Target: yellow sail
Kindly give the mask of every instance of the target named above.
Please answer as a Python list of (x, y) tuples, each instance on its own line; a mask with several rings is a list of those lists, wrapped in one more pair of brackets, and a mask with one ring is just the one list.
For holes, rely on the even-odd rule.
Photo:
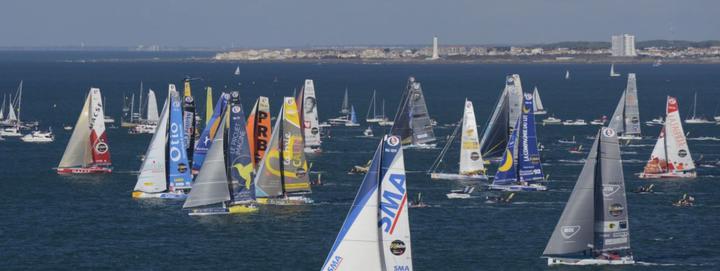
[(187, 97), (192, 96), (191, 93), (190, 80), (186, 79), (184, 82), (184, 97)]
[(206, 125), (207, 125), (212, 116), (213, 112), (213, 108), (212, 97), (213, 99), (212, 93), (212, 89), (209, 85), (208, 87), (206, 87), (207, 94), (206, 95), (206, 115), (205, 119), (206, 121)]

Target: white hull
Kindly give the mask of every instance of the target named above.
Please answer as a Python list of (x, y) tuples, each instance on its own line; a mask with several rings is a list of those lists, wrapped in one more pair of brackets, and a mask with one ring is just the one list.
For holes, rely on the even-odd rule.
[(687, 119), (684, 121), (686, 125), (687, 124), (711, 124), (715, 122), (704, 119), (694, 118), (696, 119)]
[(466, 175), (462, 174), (444, 173), (431, 173), (431, 179), (438, 180), (475, 180), (479, 181), (488, 180), (488, 176), (486, 175)]
[(401, 148), (405, 149), (432, 149), (436, 148), (437, 145), (435, 144), (414, 144), (410, 145), (406, 145)]
[(366, 119), (366, 122), (369, 123), (378, 123), (387, 121), (387, 119), (381, 118), (369, 118), (371, 119)]
[(377, 123), (381, 126), (390, 126), (394, 125), (394, 121), (381, 121)]
[(696, 172), (692, 171), (693, 172), (671, 172), (652, 174), (644, 173), (640, 173), (639, 178), (644, 179), (679, 179), (692, 178), (696, 178), (697, 176)]
[(308, 154), (321, 153), (322, 151), (323, 150), (319, 147), (321, 146), (315, 146), (313, 147), (307, 146), (304, 148), (304, 152)]
[(308, 197), (302, 196), (288, 196), (290, 197), (278, 198), (257, 198), (257, 202), (260, 204), (273, 205), (302, 205), (313, 204), (314, 200)]
[(132, 198), (146, 199), (150, 198), (169, 199), (174, 199), (183, 200), (187, 198), (187, 194), (184, 193), (180, 191), (172, 192), (149, 193), (137, 191), (134, 191), (132, 195), (134, 197)]
[(446, 195), (448, 199), (467, 199), (471, 197), (471, 195), (466, 193), (448, 193)]
[(621, 135), (623, 136), (618, 136), (618, 139), (623, 140), (640, 140), (643, 138), (637, 135)]
[(357, 127), (361, 125), (357, 123), (348, 123), (350, 122), (343, 124), (347, 127)]
[(532, 184), (530, 185), (490, 185), (488, 188), (492, 190), (496, 190), (513, 192), (530, 191), (546, 191), (547, 187), (544, 186), (539, 184)]
[(600, 259), (584, 259), (564, 258), (560, 258), (548, 257), (548, 266), (559, 265), (629, 265), (636, 264), (632, 256), (627, 256), (616, 260)]
[(547, 111), (543, 110), (541, 111), (536, 111), (535, 110), (534, 115), (543, 115), (547, 114)]
[(720, 122), (720, 116), (716, 116), (713, 118), (716, 122)]
[(19, 137), (24, 136), (18, 130), (12, 129), (8, 129), (0, 131), (0, 136), (7, 137)]
[(33, 136), (28, 137), (27, 135), (25, 136), (20, 139), (24, 142), (31, 143), (50, 143), (54, 141), (54, 139), (52, 138), (45, 138), (31, 137)]

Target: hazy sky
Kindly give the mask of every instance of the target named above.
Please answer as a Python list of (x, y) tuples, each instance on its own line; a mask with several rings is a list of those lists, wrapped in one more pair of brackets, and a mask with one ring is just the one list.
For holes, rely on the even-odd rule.
[(581, 40), (608, 41), (613, 33), (635, 33), (638, 40), (659, 39), (678, 39), (697, 40), (720, 39), (720, 0), (523, 0), (488, 1), (418, 0), (0, 0), (0, 46), (38, 46), (77, 45), (83, 42), (89, 46), (106, 45), (133, 46), (139, 44), (155, 44), (175, 46), (229, 46), (233, 44), (244, 47), (281, 46), (392, 44), (428, 44), (435, 33), (444, 44), (513, 44)]

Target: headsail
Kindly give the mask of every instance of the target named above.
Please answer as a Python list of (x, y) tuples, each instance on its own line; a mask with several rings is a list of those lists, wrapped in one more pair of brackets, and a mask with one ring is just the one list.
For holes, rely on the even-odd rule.
[(534, 110), (534, 114), (545, 114), (546, 111), (542, 103), (538, 89), (535, 87), (533, 92)]
[(459, 167), (459, 174), (476, 174), (485, 170), (484, 164), (480, 148), (476, 122), (473, 105), (473, 103), (466, 99), (465, 103), (462, 127)]
[(89, 118), (90, 126), (90, 141), (92, 152), (92, 156), (93, 164), (104, 165), (111, 165), (109, 146), (107, 142), (107, 138), (104, 120), (104, 116), (101, 93), (99, 88), (91, 88), (90, 95), (90, 120)]
[(353, 105), (352, 107), (351, 105), (351, 109), (350, 122), (352, 124), (358, 124), (358, 121), (356, 112)]
[(517, 158), (515, 156), (517, 153), (516, 146), (520, 121), (517, 121), (513, 130), (510, 136), (510, 138), (505, 149), (505, 151), (494, 178), (493, 183), (495, 185), (507, 185), (517, 181), (518, 179), (516, 163)]
[(625, 132), (625, 123), (624, 119), (625, 111), (626, 91), (625, 93), (624, 91), (618, 103), (608, 126), (616, 131), (617, 133), (622, 134)]
[(206, 125), (209, 125), (211, 119), (213, 115), (214, 110), (213, 109), (213, 102), (212, 87), (208, 86), (206, 88), (206, 109), (205, 120)]
[(349, 103), (348, 90), (346, 87), (342, 103), (340, 113), (344, 115), (345, 115), (349, 114), (350, 110)]
[(165, 102), (159, 118), (159, 123), (147, 149), (145, 155), (134, 190), (149, 193), (156, 193), (168, 190), (168, 182), (166, 162), (167, 133), (168, 129), (169, 109), (170, 104), (167, 98)]
[(214, 138), (215, 133), (219, 130), (220, 123), (222, 123), (221, 116), (223, 113), (227, 104), (228, 99), (228, 95), (226, 93), (222, 93), (215, 107), (215, 111), (212, 116), (209, 123), (203, 130), (195, 147), (193, 154), (193, 159), (192, 170), (195, 171), (199, 170), (203, 163), (205, 158), (205, 156), (212, 144), (213, 143), (211, 139)]
[(189, 208), (222, 203), (231, 199), (230, 193), (228, 187), (228, 181), (226, 171), (226, 165), (224, 157), (224, 136), (225, 118), (221, 118), (221, 124), (223, 128), (220, 132), (215, 134), (213, 141), (216, 142), (210, 148), (206, 160), (203, 164), (196, 178), (192, 188), (182, 208)]
[(624, 90), (619, 102), (611, 119), (608, 127), (613, 128), (618, 133), (622, 135), (640, 135), (641, 133), (639, 114), (639, 110), (636, 81), (635, 73), (629, 73), (626, 89)]
[(60, 168), (73, 167), (83, 167), (93, 162), (90, 147), (90, 107), (91, 97), (89, 94), (85, 100), (83, 107), (76, 123), (74, 129), (58, 167)]
[(502, 93), (490, 118), (486, 125), (480, 144), (482, 153), (486, 156), (495, 156), (501, 153), (508, 143), (508, 139), (512, 130), (520, 115), (522, 100), (522, 88), (519, 75), (514, 74), (506, 76), (506, 83)]

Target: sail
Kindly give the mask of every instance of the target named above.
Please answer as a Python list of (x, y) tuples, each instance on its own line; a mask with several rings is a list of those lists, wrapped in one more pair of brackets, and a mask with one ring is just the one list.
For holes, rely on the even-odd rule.
[(392, 136), (385, 136), (381, 169), (382, 174), (379, 194), (380, 196), (380, 206), (379, 223), (381, 235), (382, 249), (382, 260), (384, 267), (380, 270), (413, 270), (412, 263), (412, 258), (411, 241), (408, 214), (408, 205), (405, 169), (404, 164), (403, 152), (399, 138)]
[(221, 122), (222, 124), (221, 115), (224, 111), (227, 104), (228, 98), (227, 94), (223, 93), (218, 100), (213, 114), (208, 125), (204, 128), (199, 138), (194, 150), (193, 155), (193, 159), (192, 170), (195, 171), (199, 170), (203, 163), (206, 155), (209, 149), (213, 143), (211, 139), (214, 138), (216, 131), (218, 131)]
[(539, 92), (537, 88), (538, 87), (535, 87), (533, 93), (534, 108), (534, 112), (544, 112), (545, 110), (541, 100)]
[(184, 137), (185, 145), (187, 149), (187, 154), (191, 161), (194, 157), (193, 153), (195, 144), (196, 126), (195, 115), (196, 117), (195, 104), (193, 96), (192, 98), (191, 90), (190, 79), (185, 79), (184, 83), (183, 104), (183, 117)]
[(420, 82), (412, 82), (410, 92), (407, 98), (408, 100), (408, 105), (410, 109), (410, 126), (412, 130), (412, 145), (421, 144), (433, 143), (436, 140), (428, 111), (421, 86)]
[(214, 110), (213, 109), (213, 105), (212, 101), (213, 101), (212, 89), (210, 86), (206, 87), (206, 112), (205, 117), (206, 125), (209, 125), (211, 119), (213, 115)]
[(518, 180), (517, 175), (516, 158), (515, 156), (517, 152), (516, 147), (518, 132), (520, 123), (518, 120), (511, 134), (503, 156), (496, 173), (493, 182), (494, 185), (507, 185), (517, 181)]
[(666, 150), (669, 170), (677, 172), (691, 171), (695, 170), (695, 165), (688, 147), (687, 140), (682, 125), (679, 113), (679, 106), (676, 98), (668, 96), (667, 101), (666, 118), (664, 126), (666, 133)]
[(60, 168), (73, 167), (83, 167), (93, 162), (92, 161), (90, 146), (90, 112), (89, 114), (90, 108), (91, 97), (89, 94), (85, 100), (83, 107), (76, 123), (74, 129), (58, 167)]
[(283, 194), (282, 176), (281, 172), (282, 168), (279, 157), (281, 153), (277, 150), (280, 148), (280, 135), (282, 132), (282, 120), (285, 109), (284, 103), (279, 113), (268, 144), (263, 157), (257, 166), (257, 172), (254, 179), (256, 193), (256, 197), (277, 197)]
[(409, 77), (406, 88), (403, 92), (401, 97), (399, 106), (394, 119), (393, 125), (391, 129), (391, 134), (398, 136), (403, 140), (403, 144), (409, 144), (412, 140), (412, 129), (410, 126), (410, 107), (408, 98), (410, 93), (410, 87), (415, 81), (415, 77)]
[[(600, 135), (604, 133), (599, 131), (581, 172), (576, 182), (575, 186), (546, 247), (543, 253), (544, 256), (571, 254), (586, 251), (592, 249), (594, 242), (594, 207), (595, 181), (597, 177), (598, 154), (599, 141)], [(613, 131), (612, 128), (605, 128), (601, 129)]]
[(628, 79), (626, 88), (624, 117), (625, 127), (624, 134), (629, 135), (641, 135), (641, 127), (639, 115), (639, 109), (637, 89), (636, 82), (636, 77), (634, 73), (628, 73)]
[(303, 98), (301, 102), (302, 111), (303, 129), (305, 144), (308, 147), (319, 147), (321, 143), (320, 131), (318, 118), (317, 103), (313, 80), (307, 79), (306, 78), (304, 87), (301, 92)]
[(594, 231), (595, 235), (594, 246), (594, 251), (605, 251), (625, 249), (630, 249), (629, 240), (630, 236), (628, 218), (628, 214), (623, 171), (619, 145), (615, 132), (607, 128), (602, 128), (602, 135), (597, 135), (600, 139), (599, 153), (600, 165), (599, 171), (600, 176), (595, 176), (594, 203), (594, 210), (595, 220)]
[(476, 174), (485, 170), (483, 160), (481, 153), (474, 110), (472, 101), (466, 100), (465, 103), (462, 127), (459, 169), (459, 174)]
[(340, 113), (344, 115), (345, 115), (349, 114), (350, 110), (349, 104), (348, 91), (346, 87), (342, 103)]
[(239, 66), (237, 66), (235, 72), (234, 70), (234, 75), (240, 75), (240, 70)]
[(342, 265), (349, 270), (354, 268), (358, 270), (381, 270), (382, 258), (383, 254), (379, 251), (380, 243), (378, 224), (379, 203), (378, 192), (379, 183), (383, 174), (380, 170), (381, 156), (392, 154), (383, 149), (384, 144), (383, 140), (377, 147), (371, 163), (342, 226), (322, 268), (323, 271), (336, 271)]
[(659, 135), (655, 145), (649, 159), (644, 168), (643, 173), (648, 174), (655, 174), (668, 172), (668, 162), (666, 149), (665, 127), (662, 127)]
[(150, 123), (158, 123), (159, 119), (156, 96), (154, 92), (151, 88), (148, 92), (147, 117), (147, 121)]
[(94, 164), (102, 164), (107, 165), (111, 164), (109, 148), (105, 126), (101, 92), (99, 88), (91, 88), (90, 95), (90, 117), (89, 121), (90, 127), (90, 141), (92, 152), (92, 159)]
[(192, 174), (190, 169), (189, 158), (187, 152), (187, 148), (183, 139), (184, 133), (183, 111), (181, 105), (181, 99), (173, 83), (169, 87), (169, 96), (171, 100), (170, 107), (170, 115), (169, 120), (170, 122), (168, 140), (168, 155), (169, 159), (168, 164), (168, 178), (171, 190), (184, 189), (189, 189), (192, 185)]
[(518, 74), (506, 76), (506, 84), (493, 112), (485, 128), (481, 141), (481, 151), (486, 157), (500, 155), (507, 144), (511, 131), (519, 117), (522, 103), (522, 88)]
[(536, 130), (534, 118), (533, 101), (533, 95), (526, 93), (524, 96), (524, 105), (520, 123), (520, 135), (517, 148), (518, 148), (517, 155), (518, 178), (520, 181), (531, 182), (543, 181), (544, 179), (538, 146)]
[(248, 134), (246, 128), (246, 124), (245, 117), (238, 91), (233, 91), (230, 95), (228, 135), (227, 156), (227, 167), (229, 168), (230, 176), (231, 199), (235, 202), (249, 201), (255, 199), (255, 189), (252, 175), (254, 170), (248, 142)]
[(6, 102), (6, 97), (7, 97), (4, 93), (3, 98), (2, 106), (0, 108), (0, 120), (4, 120), (4, 114)]
[[(12, 102), (8, 104), (10, 105), (9, 106), (8, 115), (7, 119), (11, 121), (17, 121), (18, 119), (16, 115), (15, 109)], [(11, 99), (12, 101), (12, 96)]]
[(358, 121), (355, 109), (354, 110), (354, 106), (351, 106), (351, 112), (350, 123), (354, 124), (358, 124)]
[(286, 97), (284, 104), (285, 109), (283, 111), (281, 132), (282, 136), (280, 144), (281, 148), (276, 149), (270, 148), (268, 156), (272, 156), (276, 152), (282, 161), (282, 167), (281, 165), (283, 183), (285, 192), (309, 192), (310, 188), (307, 163), (304, 152), (304, 146), (302, 132), (299, 117), (299, 113), (295, 99)]
[(153, 135), (149, 145), (145, 153), (145, 157), (142, 163), (134, 191), (140, 191), (148, 193), (154, 193), (166, 191), (168, 189), (167, 185), (168, 181), (166, 163), (166, 155), (167, 135), (170, 103), (166, 100), (164, 104), (156, 131)]
[(269, 100), (267, 97), (259, 96), (248, 118), (247, 125), (247, 130), (249, 137), (249, 144), (251, 147), (250, 151), (253, 158), (254, 167), (257, 168), (264, 156), (266, 150), (269, 144), (270, 138), (272, 134), (271, 123)]
[(372, 113), (372, 119), (374, 119), (378, 117), (376, 111), (376, 104), (375, 106), (376, 100), (376, 92), (377, 91), (373, 90), (373, 94), (371, 98), (371, 100), (369, 104), (367, 113), (366, 114), (366, 121), (370, 119), (371, 111)]
[(192, 188), (182, 208), (190, 208), (215, 204), (222, 203), (231, 199), (230, 192), (228, 186), (228, 181), (224, 156), (224, 136), (225, 118), (221, 118), (221, 122), (222, 128), (218, 134), (217, 132), (212, 140), (216, 143), (211, 146), (206, 159), (201, 168), (196, 178)]
[(623, 93), (620, 99), (611, 119), (608, 126), (613, 129), (618, 133), (621, 134), (625, 133), (625, 123), (624, 118), (625, 114), (626, 92)]

